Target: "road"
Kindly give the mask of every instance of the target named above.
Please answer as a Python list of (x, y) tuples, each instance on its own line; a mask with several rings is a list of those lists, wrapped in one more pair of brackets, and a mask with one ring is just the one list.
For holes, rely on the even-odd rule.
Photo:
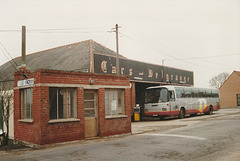
[(51, 160), (82, 160), (86, 161), (99, 160), (109, 161), (114, 160), (124, 161), (129, 160), (157, 160), (170, 161), (174, 160), (183, 161), (229, 161), (227, 160), (236, 161), (240, 160), (240, 109), (223, 109), (211, 115), (203, 115), (181, 119), (169, 119), (162, 121), (155, 121), (137, 122), (132, 124), (133, 131), (133, 135), (110, 138), (106, 138), (94, 140), (83, 141), (61, 145), (57, 145), (36, 149), (27, 149), (7, 151), (0, 151), (0, 160), (42, 160), (46, 161)]

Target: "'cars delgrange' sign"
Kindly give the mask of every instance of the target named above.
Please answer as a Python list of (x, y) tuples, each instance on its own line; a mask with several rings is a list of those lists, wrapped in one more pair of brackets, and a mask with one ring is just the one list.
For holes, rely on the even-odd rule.
[[(178, 84), (184, 84), (193, 85), (193, 72), (184, 70), (157, 65), (140, 62), (126, 59), (121, 59), (120, 57), (119, 62), (119, 67), (120, 75), (127, 75), (131, 76), (131, 80), (136, 80), (146, 82), (160, 82)], [(96, 73), (115, 74), (117, 73), (116, 64), (116, 59), (117, 58), (104, 55), (102, 55), (94, 54), (94, 72)]]

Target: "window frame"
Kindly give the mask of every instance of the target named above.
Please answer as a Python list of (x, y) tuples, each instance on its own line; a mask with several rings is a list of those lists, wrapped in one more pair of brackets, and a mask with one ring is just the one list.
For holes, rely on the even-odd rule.
[(237, 103), (236, 101), (238, 107), (239, 105), (240, 107), (240, 94), (236, 94), (236, 99)]
[[(169, 100), (170, 102), (174, 102), (176, 98), (175, 97), (175, 91), (173, 90), (168, 90), (168, 94)], [(172, 96), (172, 97), (171, 98), (171, 96)]]
[(191, 98), (192, 96), (192, 92), (191, 88), (184, 88), (184, 94), (185, 98)]
[(185, 98), (185, 96), (184, 89), (181, 87), (177, 87), (175, 88), (176, 94), (176, 98), (179, 98), (177, 99), (181, 98)]
[[(21, 109), (20, 107), (21, 111), (20, 116), (21, 120), (33, 120), (33, 111), (32, 113), (33, 106), (32, 108), (33, 102), (33, 89), (31, 88), (22, 88), (24, 89), (20, 89), (20, 96), (21, 104), (20, 102)], [(30, 103), (29, 112), (28, 110), (28, 101), (30, 101)], [(29, 98), (30, 100), (28, 100), (28, 96), (30, 96), (30, 98)], [(29, 94), (31, 95), (28, 95)]]
[(206, 90), (202, 88), (200, 88), (199, 91), (199, 97), (202, 98), (207, 97)]
[(210, 89), (205, 89), (206, 93), (206, 97), (211, 98), (212, 96), (212, 90)]
[[(125, 89), (105, 89), (105, 116), (106, 118), (117, 117), (126, 116), (125, 103)], [(110, 102), (111, 102), (115, 99), (111, 99), (115, 96), (109, 95), (113, 92), (116, 92), (117, 94), (117, 98), (116, 96), (117, 100), (116, 104), (117, 106), (117, 113), (114, 113), (112, 109), (111, 108), (113, 105), (112, 106)], [(121, 90), (121, 106), (119, 106), (119, 93)], [(118, 111), (122, 111), (121, 113)]]
[[(84, 117), (93, 117), (97, 118), (98, 114), (97, 116), (97, 95), (96, 91), (89, 90), (85, 90), (84, 93)], [(90, 115), (92, 114), (88, 115), (86, 115), (90, 113), (85, 112), (89, 110), (92, 111), (94, 111), (94, 116)], [(93, 108), (90, 107), (89, 109), (89, 106), (86, 104), (89, 103), (92, 102)], [(87, 99), (87, 95), (91, 94), (90, 95), (92, 94), (93, 98), (89, 98), (89, 96)]]
[[(72, 120), (77, 119), (77, 88), (71, 87), (49, 87), (49, 119), (50, 121), (53, 120)], [(66, 90), (66, 93), (61, 94), (61, 91), (59, 90)], [(55, 108), (57, 109), (52, 109), (54, 106), (52, 101), (56, 101), (55, 103)], [(59, 95), (63, 95), (62, 98), (62, 100), (60, 100)], [(56, 93), (55, 91), (51, 92), (51, 90), (56, 90)], [(56, 97), (56, 100), (54, 100), (54, 97)], [(67, 105), (63, 103), (67, 102)], [(59, 105), (59, 103), (62, 103), (62, 105)], [(53, 95), (54, 96), (50, 96), (52, 93)], [(68, 97), (69, 98), (64, 98), (64, 97)], [(61, 112), (61, 111), (59, 110), (62, 110), (62, 115)], [(60, 116), (61, 113), (62, 116)], [(70, 99), (69, 97), (70, 95)], [(61, 109), (59, 108), (63, 108)], [(55, 118), (54, 116), (55, 114)], [(65, 95), (67, 96), (64, 96)], [(64, 102), (61, 102), (62, 101)], [(64, 116), (65, 115), (67, 116)]]
[(192, 98), (199, 98), (199, 89), (195, 88), (192, 88)]
[(212, 89), (212, 97), (215, 98), (219, 98), (219, 91), (216, 89)]

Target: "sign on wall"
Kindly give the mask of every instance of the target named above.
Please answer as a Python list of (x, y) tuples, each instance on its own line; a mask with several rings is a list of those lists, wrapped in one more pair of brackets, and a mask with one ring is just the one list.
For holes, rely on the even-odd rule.
[(20, 87), (21, 86), (34, 85), (34, 78), (30, 78), (32, 79), (19, 80), (17, 83), (17, 86)]
[[(193, 85), (193, 72), (184, 70), (157, 65), (140, 62), (126, 59), (123, 59), (119, 58), (119, 67), (120, 75), (127, 75), (131, 76), (131, 80), (139, 81), (152, 82), (161, 82), (165, 83), (182, 84)], [(96, 73), (115, 74), (117, 73), (116, 66), (116, 59), (117, 58), (104, 55), (102, 55), (94, 54), (94, 72)]]

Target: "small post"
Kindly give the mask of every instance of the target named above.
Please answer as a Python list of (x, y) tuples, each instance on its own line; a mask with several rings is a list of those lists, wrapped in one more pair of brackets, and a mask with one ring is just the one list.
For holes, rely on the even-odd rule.
[(119, 67), (119, 51), (118, 38), (118, 24), (116, 24), (116, 51), (117, 49), (116, 53), (117, 51), (116, 62), (116, 72), (118, 76), (119, 74), (119, 70), (120, 72)]

